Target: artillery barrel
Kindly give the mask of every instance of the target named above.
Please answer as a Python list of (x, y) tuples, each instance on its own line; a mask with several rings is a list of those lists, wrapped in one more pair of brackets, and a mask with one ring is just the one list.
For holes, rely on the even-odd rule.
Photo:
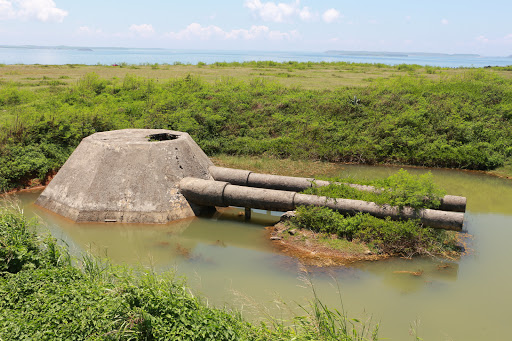
[[(251, 172), (253, 171), (234, 169), (214, 166), (210, 166), (209, 171), (215, 180), (227, 182), (234, 185), (262, 188), (299, 192), (314, 186), (328, 186), (333, 182), (309, 178), (273, 175)], [(441, 200), (440, 210), (459, 212), (465, 212), (467, 199), (460, 196), (446, 195)], [(372, 186), (344, 183), (343, 184), (359, 190), (377, 193), (382, 191)]]
[(381, 218), (389, 216), (392, 220), (411, 219), (419, 219), (424, 225), (436, 228), (461, 231), (463, 225), (464, 213), (425, 209), (415, 210), (409, 207), (400, 208), (395, 206), (385, 205), (377, 205), (376, 203), (358, 200), (344, 199), (334, 199), (321, 196), (302, 194), (296, 192), (234, 185), (224, 181), (217, 181), (186, 177), (180, 181), (179, 186), (182, 194), (190, 201), (198, 205), (207, 206), (218, 206), (225, 207), (229, 206), (248, 207), (258, 209), (281, 211), (293, 210), (298, 206), (321, 206), (328, 207), (343, 214), (352, 215), (359, 213), (367, 213), (373, 216)]

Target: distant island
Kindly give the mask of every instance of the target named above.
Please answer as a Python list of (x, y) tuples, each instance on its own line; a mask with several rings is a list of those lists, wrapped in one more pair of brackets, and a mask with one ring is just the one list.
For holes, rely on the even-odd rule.
[(327, 54), (339, 55), (350, 56), (370, 56), (393, 57), (407, 57), (411, 56), (420, 57), (478, 57), (482, 57), (477, 54), (451, 54), (439, 53), (417, 52), (397, 52), (375, 51), (352, 51), (334, 50), (330, 50), (325, 52)]
[(64, 50), (76, 50), (83, 51), (106, 50), (104, 49), (113, 50), (165, 50), (160, 48), (138, 48), (116, 47), (92, 47), (70, 46), (61, 45), (57, 46), (49, 46), (27, 45), (0, 45), (0, 48), (4, 48), (27, 49), (31, 49)]

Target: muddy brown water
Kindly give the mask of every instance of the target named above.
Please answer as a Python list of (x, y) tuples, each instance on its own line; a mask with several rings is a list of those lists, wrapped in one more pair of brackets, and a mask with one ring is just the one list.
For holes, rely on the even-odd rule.
[[(277, 212), (255, 211), (251, 222), (245, 222), (238, 208), (228, 209), (212, 219), (195, 218), (167, 225), (76, 224), (33, 205), (39, 192), (17, 193), (26, 216), (38, 216), (53, 235), (67, 243), (75, 254), (87, 251), (107, 256), (115, 263), (151, 266), (160, 271), (171, 269), (187, 277), (190, 286), (211, 303), (236, 307), (251, 320), (263, 318), (268, 311), (278, 317), (286, 317), (294, 313), (302, 314), (296, 303), (305, 304), (312, 296), (311, 289), (306, 286), (305, 279), (309, 278), (323, 302), (334, 308), (343, 308), (351, 316), (380, 323), (380, 336), (394, 340), (412, 340), (411, 325), (423, 340), (506, 340), (510, 333), (508, 324), (512, 314), (512, 247), (512, 181), (476, 173), (433, 169), (434, 180), (451, 194), (467, 196), (468, 202), (464, 228), (473, 237), (468, 240), (470, 252), (457, 261), (451, 261), (427, 258), (399, 259), (357, 263), (352, 266), (326, 269), (310, 268), (308, 274), (296, 260), (277, 252), (268, 241), (264, 227), (278, 220)], [(396, 167), (377, 167), (345, 165), (329, 176), (372, 178), (387, 176), (397, 171)], [(411, 173), (419, 174), (428, 171), (421, 169), (409, 169)], [(419, 277), (406, 272), (422, 272)]]

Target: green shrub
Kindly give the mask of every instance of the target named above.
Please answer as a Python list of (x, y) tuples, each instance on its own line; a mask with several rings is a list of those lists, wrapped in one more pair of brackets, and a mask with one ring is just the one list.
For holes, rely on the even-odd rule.
[(208, 307), (192, 296), (182, 282), (174, 278), (147, 273), (133, 274), (110, 268), (104, 269), (108, 274), (101, 276), (93, 276), (70, 266), (59, 268), (38, 269), (31, 271), (23, 271), (0, 282), (0, 291), (2, 298), (0, 302), (0, 337), (5, 340), (38, 339), (54, 340), (58, 339), (75, 340), (238, 340), (247, 328), (242, 320), (223, 311)]
[[(303, 191), (303, 193), (329, 197), (332, 198), (340, 198), (370, 201), (379, 204), (387, 204), (400, 207), (409, 206), (415, 208), (435, 208), (439, 207), (442, 197), (447, 193), (434, 184), (432, 174), (429, 172), (418, 176), (414, 176), (402, 168), (396, 173), (382, 180), (366, 181), (357, 181), (353, 179), (329, 179), (333, 182), (329, 186), (316, 187), (314, 186)], [(349, 186), (348, 183), (355, 183), (373, 186), (376, 192), (365, 191)]]
[(434, 184), (433, 177), (430, 172), (417, 176), (412, 175), (405, 170), (401, 169), (395, 174), (385, 179), (371, 182), (371, 185), (382, 190), (380, 195), (385, 198), (386, 202), (392, 205), (401, 207), (408, 206), (415, 208), (437, 208), (441, 203), (441, 198), (447, 193)]
[[(0, 276), (4, 276), (8, 273), (17, 273), (24, 270), (40, 268), (41, 267), (53, 267), (62, 264), (67, 264), (69, 258), (66, 252), (57, 245), (56, 240), (49, 236), (45, 237), (41, 237), (36, 234), (36, 224), (32, 221), (28, 221), (21, 213), (9, 208), (0, 207)], [(3, 201), (2, 206), (6, 204)]]
[[(412, 73), (401, 73), (400, 77), (377, 79), (365, 87), (324, 90), (310, 90), (297, 87), (289, 88), (257, 77), (246, 82), (224, 77), (211, 84), (196, 76), (157, 81), (127, 74), (122, 81), (106, 80), (95, 74), (86, 74), (75, 85), (26, 90), (15, 84), (0, 88), (0, 103), (3, 107), (0, 129), (0, 149), (8, 149), (15, 145), (25, 147), (45, 141), (68, 153), (86, 136), (97, 131), (127, 128), (163, 128), (187, 131), (208, 154), (259, 155), (339, 162), (412, 164), (422, 166), (488, 170), (511, 162), (510, 147), (512, 143), (512, 81), (488, 71), (466, 69), (455, 76), (440, 75), (441, 81)], [(254, 67), (287, 69), (322, 67), (322, 64), (304, 63), (247, 62), (238, 64), (243, 67)], [(18, 176), (29, 176), (37, 171), (0, 179), (5, 188), (13, 188)], [(19, 163), (28, 162), (27, 167), (41, 167), (17, 154), (20, 158)], [(210, 67), (237, 66), (229, 63), (214, 63)], [(4, 152), (0, 157), (0, 165), (9, 155)], [(417, 66), (402, 66), (407, 68), (416, 70)]]
[(454, 232), (423, 227), (418, 220), (392, 221), (389, 217), (385, 219), (376, 218), (368, 214), (359, 213), (354, 216), (346, 217), (326, 207), (319, 207), (309, 206), (307, 207), (298, 207), (295, 215), (288, 223), (290, 228), (308, 229), (313, 231), (322, 233), (335, 234), (341, 238), (363, 242), (381, 253), (410, 257), (416, 255), (434, 254), (439, 255), (457, 250), (457, 242)]

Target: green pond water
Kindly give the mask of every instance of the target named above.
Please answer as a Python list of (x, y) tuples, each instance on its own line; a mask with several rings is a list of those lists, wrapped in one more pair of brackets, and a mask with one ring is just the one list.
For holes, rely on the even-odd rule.
[[(186, 276), (191, 287), (211, 303), (220, 306), (225, 304), (239, 308), (249, 319), (263, 318), (267, 312), (279, 317), (287, 317), (293, 312), (301, 314), (296, 304), (304, 304), (314, 296), (305, 283), (305, 277), (310, 279), (323, 302), (333, 308), (341, 308), (341, 303), (349, 316), (380, 323), (380, 337), (392, 340), (414, 340), (409, 331), (414, 325), (419, 337), (425, 340), (507, 340), (510, 336), (509, 322), (512, 315), (512, 254), (510, 244), (512, 240), (512, 181), (476, 173), (445, 170), (431, 170), (435, 181), (451, 194), (466, 196), (468, 203), (464, 226), (469, 236), (469, 252), (458, 261), (425, 258), (405, 259), (391, 259), (375, 262), (360, 262), (348, 267), (324, 268), (309, 268), (306, 275), (297, 260), (277, 252), (267, 238), (264, 227), (278, 220), (278, 214), (256, 210), (250, 222), (245, 222), (236, 208), (228, 209), (213, 219), (196, 218), (167, 225), (77, 224), (38, 207), (33, 204), (39, 193), (22, 193), (18, 195), (26, 216), (38, 215), (54, 236), (65, 241), (73, 252), (91, 251), (97, 254), (106, 255), (115, 263), (151, 266), (159, 271), (175, 269), (178, 274)], [(322, 175), (362, 178), (384, 177), (396, 172), (397, 168), (390, 167), (344, 166), (335, 173)], [(422, 276), (413, 276), (399, 271), (423, 271)], [(408, 169), (412, 173), (418, 174), (428, 171), (421, 169)]]

